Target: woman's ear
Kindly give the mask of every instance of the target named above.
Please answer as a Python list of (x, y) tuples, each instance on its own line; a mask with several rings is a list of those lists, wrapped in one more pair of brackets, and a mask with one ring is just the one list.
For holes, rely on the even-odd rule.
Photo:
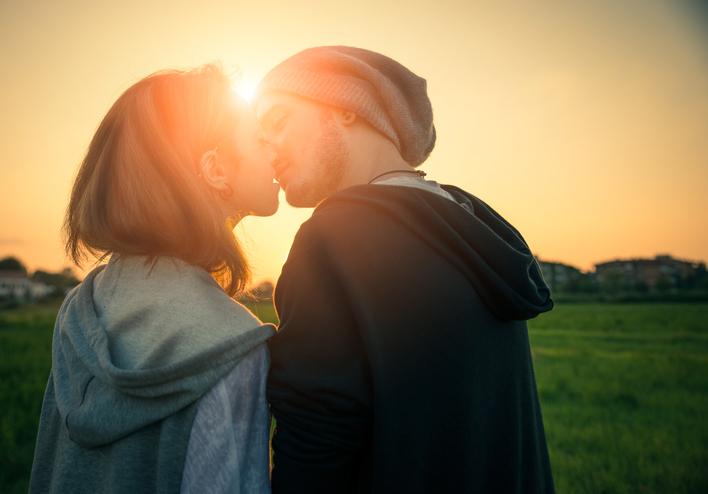
[(205, 182), (209, 186), (217, 191), (222, 191), (228, 187), (227, 179), (224, 168), (219, 162), (217, 154), (217, 148), (207, 151), (202, 154), (199, 164), (199, 174)]

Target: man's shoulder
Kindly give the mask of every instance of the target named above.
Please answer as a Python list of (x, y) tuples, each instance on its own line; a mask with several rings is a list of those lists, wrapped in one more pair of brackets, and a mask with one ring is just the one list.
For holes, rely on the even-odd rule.
[(372, 185), (359, 185), (342, 190), (322, 201), (315, 209), (311, 217), (301, 225), (295, 240), (301, 243), (306, 242), (335, 243), (342, 240), (350, 242), (370, 241), (381, 236), (395, 235), (401, 226), (396, 220), (397, 212), (402, 207), (402, 203), (407, 191), (399, 187), (383, 187)]
[[(291, 253), (314, 252), (319, 255), (329, 251), (339, 252), (343, 249), (349, 252), (360, 252), (353, 247), (362, 246), (366, 252), (375, 246), (384, 249), (390, 245), (408, 242), (412, 245), (430, 236), (431, 231), (440, 231), (441, 225), (455, 225), (463, 229), (471, 220), (470, 211), (475, 211), (483, 203), (462, 189), (452, 186), (443, 186), (456, 200), (451, 200), (438, 194), (417, 188), (394, 185), (367, 185), (349, 187), (332, 195), (319, 204), (309, 219), (302, 224), (295, 238)], [(460, 207), (464, 201), (469, 207)]]
[(479, 201), (477, 198), (460, 188), (448, 184), (441, 187), (449, 194), (454, 195), (456, 201), (451, 201), (443, 196), (422, 188), (394, 185), (365, 184), (349, 187), (330, 196), (321, 202), (315, 209), (310, 221), (315, 224), (361, 218), (381, 217), (414, 214), (418, 210), (449, 206), (458, 206), (453, 202)]
[(394, 202), (400, 200), (397, 193), (401, 191), (401, 187), (382, 187), (378, 185), (364, 184), (349, 187), (333, 194), (320, 202), (313, 213), (313, 218), (319, 215), (338, 216), (350, 215), (371, 214), (375, 212), (375, 205), (381, 203)]
[(356, 186), (338, 192), (324, 199), (315, 207), (311, 216), (301, 225), (301, 229), (311, 230), (316, 230), (320, 228), (336, 226), (341, 220), (352, 219), (373, 213), (371, 206), (371, 190), (360, 191), (355, 189), (365, 186)]

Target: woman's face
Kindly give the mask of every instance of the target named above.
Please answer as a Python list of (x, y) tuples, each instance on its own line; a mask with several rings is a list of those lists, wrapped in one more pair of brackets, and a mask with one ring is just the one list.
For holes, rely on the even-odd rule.
[(254, 113), (251, 108), (244, 105), (239, 111), (240, 115), (234, 137), (235, 155), (235, 163), (226, 167), (225, 172), (227, 179), (233, 190), (231, 200), (234, 212), (241, 216), (249, 215), (262, 216), (268, 216), (274, 214), (278, 208), (278, 199), (279, 185), (274, 179), (274, 171), (271, 165), (272, 155), (259, 138), (259, 131)]

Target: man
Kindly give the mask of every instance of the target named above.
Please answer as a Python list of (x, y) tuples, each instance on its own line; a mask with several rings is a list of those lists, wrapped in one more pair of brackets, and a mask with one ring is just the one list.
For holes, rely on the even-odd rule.
[(290, 205), (317, 208), (298, 232), (276, 288), (275, 302), (282, 325), (270, 344), (271, 360), (268, 395), (277, 426), (274, 438), (273, 492), (277, 493), (432, 492), (546, 493), (554, 490), (533, 371), (525, 320), (553, 307), (538, 266), (519, 232), (482, 201), (458, 188), (426, 181), (416, 167), (425, 161), (436, 141), (426, 81), (385, 55), (350, 47), (317, 47), (300, 52), (274, 68), (261, 83), (257, 108), (264, 139), (275, 151), (274, 169)]

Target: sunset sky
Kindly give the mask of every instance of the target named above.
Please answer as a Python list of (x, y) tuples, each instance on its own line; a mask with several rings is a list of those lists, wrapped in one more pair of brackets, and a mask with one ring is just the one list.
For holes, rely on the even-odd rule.
[[(56, 270), (67, 265), (59, 231), (74, 174), (97, 125), (115, 99), (132, 83), (161, 68), (186, 68), (219, 60), (247, 91), (277, 62), (306, 47), (333, 44), (353, 45), (378, 51), (394, 58), (427, 79), (438, 133), (437, 147), (422, 168), (432, 180), (459, 185), (492, 205), (522, 232), (534, 252), (543, 259), (560, 260), (589, 270), (593, 263), (613, 258), (670, 253), (682, 258), (708, 260), (708, 8), (699, 9), (700, 1), (623, 0), (406, 2), (360, 1), (343, 2), (255, 1), (50, 2), (5, 0), (0, 3), (0, 51), (2, 63), (0, 102), (0, 256), (17, 255), (31, 268)], [(281, 210), (272, 218), (248, 218), (236, 230), (251, 258), (256, 279), (276, 279), (296, 230), (312, 211), (290, 208), (281, 196)]]

